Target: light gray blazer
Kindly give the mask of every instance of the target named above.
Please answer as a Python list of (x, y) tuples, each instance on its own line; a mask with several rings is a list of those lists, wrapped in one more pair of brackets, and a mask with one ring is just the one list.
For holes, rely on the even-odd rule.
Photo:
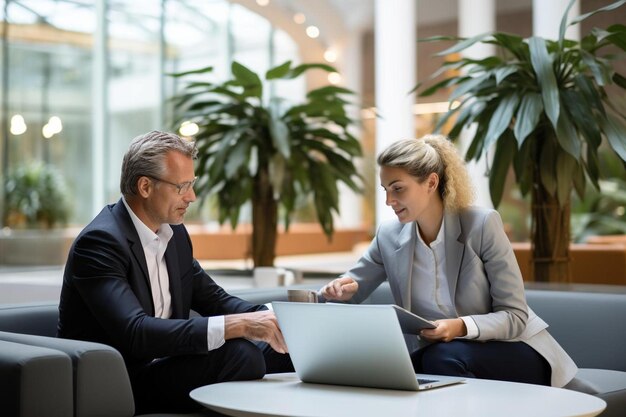
[[(562, 387), (574, 377), (577, 371), (575, 363), (545, 329), (549, 326), (527, 306), (521, 273), (508, 238), (505, 234), (500, 216), (496, 210), (472, 207), (457, 213), (446, 213), (444, 225), (447, 277), (451, 296), (458, 316), (471, 316), (480, 331), (477, 340), (523, 341), (532, 347), (546, 359), (552, 368), (552, 385)], [(388, 280), (396, 304), (406, 309), (411, 310), (411, 278), (416, 238), (416, 229), (414, 223), (403, 224), (395, 220), (382, 223), (368, 249), (353, 268), (345, 274), (359, 282), (359, 289), (351, 301), (359, 303), (366, 299), (383, 281)]]

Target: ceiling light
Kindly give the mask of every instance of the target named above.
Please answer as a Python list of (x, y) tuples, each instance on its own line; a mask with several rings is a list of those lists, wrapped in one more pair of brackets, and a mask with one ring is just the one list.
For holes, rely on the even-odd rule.
[(341, 75), (339, 73), (335, 72), (330, 72), (327, 77), (329, 82), (334, 85), (341, 83), (342, 79)]
[(306, 16), (302, 13), (296, 13), (293, 17), (294, 22), (298, 24), (302, 24), (305, 23), (306, 19)]
[(311, 25), (306, 28), (306, 34), (311, 38), (316, 38), (318, 37), (320, 33), (319, 29), (315, 26)]
[(324, 59), (328, 62), (332, 63), (336, 62), (337, 58), (337, 52), (333, 49), (328, 48), (324, 53)]
[(25, 121), (22, 115), (18, 114), (17, 114), (13, 116), (12, 116), (10, 124), (10, 132), (14, 135), (20, 135), (26, 132), (27, 128)]
[(184, 121), (181, 125), (179, 132), (182, 136), (186, 136), (187, 137), (192, 136), (198, 133), (199, 131), (199, 127), (196, 123), (188, 121)]

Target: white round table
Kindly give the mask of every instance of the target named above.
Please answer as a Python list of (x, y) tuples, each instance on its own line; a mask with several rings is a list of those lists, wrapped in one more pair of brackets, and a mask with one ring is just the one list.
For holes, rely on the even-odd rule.
[(268, 375), (260, 380), (219, 383), (198, 388), (190, 393), (191, 398), (209, 408), (229, 416), (274, 416), (307, 417), (384, 416), (491, 417), (575, 417), (596, 416), (604, 410), (606, 403), (601, 399), (590, 395), (563, 389), (528, 384), (476, 379), (467, 379), (464, 383), (416, 392), (304, 383), (299, 380), (295, 373)]

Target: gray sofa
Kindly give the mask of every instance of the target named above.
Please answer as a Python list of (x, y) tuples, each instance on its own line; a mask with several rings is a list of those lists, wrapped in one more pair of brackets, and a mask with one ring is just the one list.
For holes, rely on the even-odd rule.
[[(54, 338), (58, 313), (56, 303), (0, 305), (0, 414), (19, 417), (40, 416), (134, 416), (133, 398), (127, 374), (120, 354), (114, 349), (105, 345)], [(626, 301), (626, 293), (605, 293), (527, 289), (528, 304), (550, 325), (550, 331), (572, 357), (581, 369), (571, 388), (597, 395), (607, 402), (607, 408), (601, 415), (605, 417), (626, 417)], [(284, 288), (236, 290), (230, 292), (255, 303), (286, 300), (288, 291)], [(377, 304), (392, 303), (388, 285), (381, 285), (366, 302)], [(207, 411), (192, 416), (215, 415)], [(312, 288), (305, 284), (292, 288)]]

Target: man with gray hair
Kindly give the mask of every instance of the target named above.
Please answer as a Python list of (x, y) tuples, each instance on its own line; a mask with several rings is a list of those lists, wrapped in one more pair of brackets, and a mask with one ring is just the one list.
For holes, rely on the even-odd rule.
[[(58, 336), (107, 344), (119, 350), (124, 358), (132, 384), (137, 413), (170, 412), (187, 412), (200, 408), (187, 394), (196, 387), (219, 382), (262, 378), (266, 372), (281, 372), (293, 370), (286, 346), (274, 314), (264, 306), (254, 305), (227, 293), (211, 279), (193, 257), (191, 241), (183, 222), (187, 208), (196, 198), (193, 188), (195, 181), (193, 162), (197, 152), (196, 145), (170, 133), (152, 131), (134, 139), (123, 159), (120, 185), (122, 197), (117, 203), (106, 206), (79, 235), (71, 247), (65, 269), (59, 309)], [(190, 310), (196, 311), (201, 317), (190, 317)]]

